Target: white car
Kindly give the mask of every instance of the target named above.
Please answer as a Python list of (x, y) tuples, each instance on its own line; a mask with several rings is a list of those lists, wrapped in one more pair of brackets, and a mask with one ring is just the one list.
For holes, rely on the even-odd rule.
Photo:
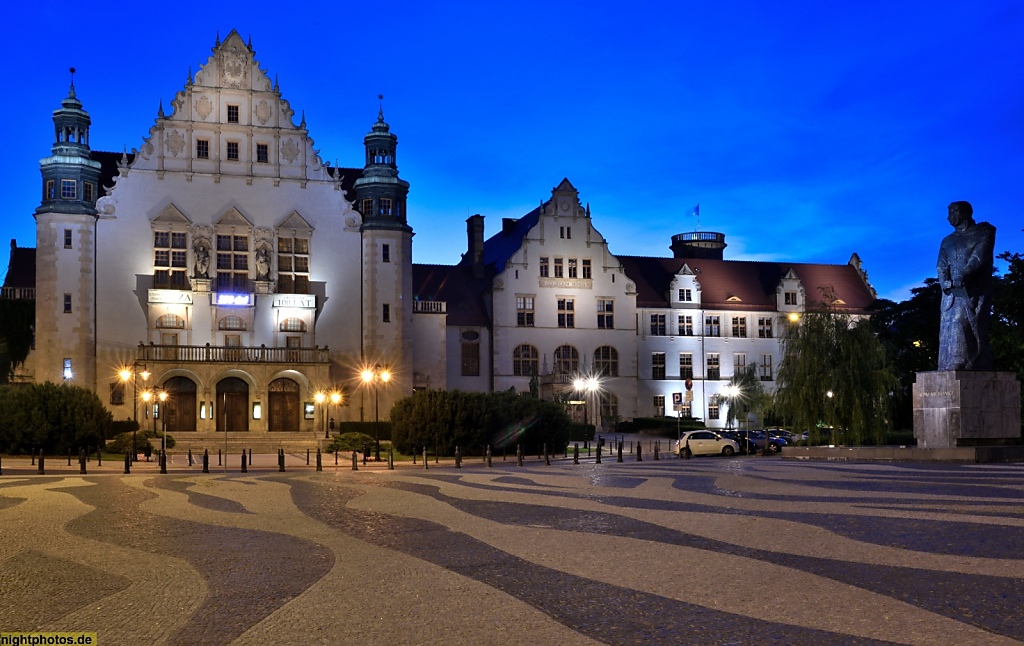
[(677, 443), (676, 452), (680, 458), (685, 458), (687, 449), (689, 450), (691, 455), (718, 455), (731, 456), (739, 452), (739, 446), (736, 441), (723, 437), (711, 431), (701, 430), (685, 432)]

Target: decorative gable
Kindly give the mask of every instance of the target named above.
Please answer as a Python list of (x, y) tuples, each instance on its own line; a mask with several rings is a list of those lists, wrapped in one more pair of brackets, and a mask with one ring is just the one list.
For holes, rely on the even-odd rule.
[(168, 204), (152, 221), (153, 223), (168, 224), (172, 225), (179, 224), (190, 225), (191, 221), (181, 213), (179, 209), (173, 204)]
[(230, 208), (216, 223), (217, 226), (236, 226), (251, 227), (252, 223), (246, 218), (235, 208)]
[(292, 211), (276, 228), (280, 230), (293, 230), (298, 233), (311, 234), (314, 229), (297, 211)]

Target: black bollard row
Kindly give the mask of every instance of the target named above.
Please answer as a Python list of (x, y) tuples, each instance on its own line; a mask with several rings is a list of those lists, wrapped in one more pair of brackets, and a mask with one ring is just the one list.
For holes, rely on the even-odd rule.
[(208, 450), (204, 449), (202, 468), (202, 473), (209, 473), (209, 454)]

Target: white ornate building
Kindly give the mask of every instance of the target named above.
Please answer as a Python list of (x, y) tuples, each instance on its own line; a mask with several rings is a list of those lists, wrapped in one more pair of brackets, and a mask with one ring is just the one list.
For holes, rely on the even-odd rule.
[[(366, 155), (362, 168), (334, 168), (323, 163), (305, 126), (255, 59), (254, 50), (233, 31), (159, 116), (138, 150), (122, 154), (92, 151), (89, 145), (90, 118), (72, 89), (55, 114), (53, 154), (41, 162), (43, 199), (36, 213), (36, 340), (28, 368), (35, 380), (69, 380), (93, 388), (118, 419), (133, 417), (137, 392), (155, 386), (169, 393), (161, 421), (172, 432), (322, 433), (328, 420), (373, 419), (372, 391), (359, 387), (358, 372), (364, 366), (386, 366), (395, 378), (378, 392), (383, 418), (394, 400), (419, 388), (538, 391), (542, 397), (571, 391), (579, 374), (601, 375), (600, 391), (590, 391), (591, 415), (628, 417), (673, 414), (673, 394), (687, 411), (717, 426), (717, 394), (737, 369), (754, 364), (769, 384), (780, 361), (778, 332), (787, 314), (800, 312), (826, 286), (835, 294), (835, 305), (861, 314), (875, 297), (855, 257), (848, 266), (723, 261), (724, 235), (704, 232), (675, 236), (672, 258), (615, 257), (569, 180), (563, 180), (539, 206), (485, 241), (483, 216), (468, 219), (467, 252), (457, 266), (414, 265), (406, 208), (409, 184), (397, 176), (396, 141), (381, 113), (364, 140)], [(342, 392), (342, 403), (317, 402), (316, 393)], [(126, 381), (117, 375), (125, 367), (137, 375)]]

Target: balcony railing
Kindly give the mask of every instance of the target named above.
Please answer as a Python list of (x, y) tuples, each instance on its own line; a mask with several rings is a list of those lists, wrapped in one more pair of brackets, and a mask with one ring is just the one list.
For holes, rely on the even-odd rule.
[(2, 287), (0, 290), (0, 298), (12, 300), (35, 300), (35, 288), (27, 287)]
[(139, 361), (162, 361), (206, 363), (211, 362), (236, 363), (263, 363), (324, 364), (329, 363), (329, 353), (327, 348), (289, 348), (245, 347), (163, 345), (139, 345)]
[(442, 301), (421, 301), (417, 300), (413, 302), (413, 313), (431, 313), (442, 314), (446, 313), (446, 302)]

